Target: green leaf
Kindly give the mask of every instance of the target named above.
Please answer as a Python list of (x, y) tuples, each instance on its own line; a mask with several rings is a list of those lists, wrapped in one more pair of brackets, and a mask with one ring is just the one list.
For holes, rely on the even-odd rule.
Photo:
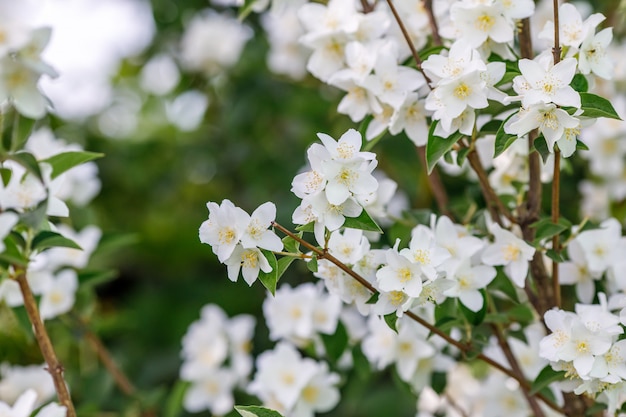
[(325, 348), (327, 357), (333, 362), (337, 362), (340, 358), (344, 352), (348, 345), (349, 339), (347, 331), (345, 327), (341, 321), (339, 321), (336, 329), (334, 334), (320, 334)]
[(513, 134), (509, 134), (505, 132), (504, 127), (507, 121), (517, 113), (515, 113), (507, 117), (501, 124), (496, 134), (494, 153), (494, 158), (499, 156), (515, 142), (518, 138), (518, 136)]
[(47, 219), (48, 219), (46, 214), (48, 205), (47, 199), (40, 203), (36, 208), (29, 211), (27, 211), (20, 215), (20, 221), (24, 224), (30, 227), (35, 230), (40, 230), (49, 228), (47, 223)]
[(495, 119), (493, 119), (486, 123), (480, 128), (478, 133), (479, 135), (496, 134), (501, 127), (503, 123), (503, 121)]
[(571, 223), (563, 218), (564, 221), (557, 223), (553, 223), (550, 218), (544, 218), (532, 224), (531, 227), (534, 227), (536, 231), (535, 234), (535, 239), (533, 242), (534, 245), (538, 245), (540, 241), (545, 239), (550, 238), (563, 232), (567, 230), (571, 227)]
[(589, 147), (583, 142), (578, 139), (577, 138), (576, 149), (577, 150), (589, 150)]
[(52, 171), (51, 178), (53, 179), (72, 168), (81, 164), (103, 157), (105, 154), (82, 151), (73, 151), (71, 152), (66, 152), (55, 155), (44, 160), (43, 162), (46, 162), (52, 166)]
[(9, 235), (4, 241), (5, 249), (0, 254), (0, 261), (3, 261), (10, 265), (27, 266), (28, 264), (28, 259), (24, 256), (22, 252), (11, 235)]
[(103, 270), (101, 271), (81, 271), (78, 275), (78, 280), (81, 287), (86, 285), (90, 286), (94, 286), (106, 283), (111, 281), (118, 277), (118, 272), (114, 270)]
[(580, 93), (581, 99), (581, 108), (584, 112), (581, 116), (593, 118), (603, 117), (616, 119), (618, 120), (622, 120), (615, 110), (610, 102), (606, 99), (597, 95), (589, 93)]
[(296, 258), (291, 256), (285, 256), (277, 260), (277, 280), (279, 280), (286, 271), (291, 264), (292, 262), (296, 260)]
[(238, 15), (238, 19), (241, 21), (245, 20), (248, 15), (253, 11), (253, 7), (257, 0), (245, 0), (242, 6), (240, 7)]
[(191, 383), (186, 381), (178, 380), (171, 391), (166, 401), (164, 413), (164, 417), (176, 417), (182, 414), (183, 410), (183, 402), (185, 394), (187, 390)]
[(34, 156), (30, 153), (23, 151), (9, 155), (9, 158), (13, 160), (23, 166), (30, 173), (34, 175), (39, 181), (43, 183), (43, 178), (39, 164)]
[(284, 417), (276, 411), (264, 407), (256, 406), (234, 406), (235, 410), (243, 417)]
[(384, 316), (384, 320), (390, 329), (397, 333), (398, 333), (397, 328), (397, 322), (398, 318), (395, 312), (394, 312)]
[(42, 231), (34, 237), (31, 245), (31, 249), (34, 250), (42, 251), (45, 249), (53, 247), (63, 247), (75, 249), (82, 250), (82, 249), (77, 243), (70, 239), (65, 237), (58, 233), (50, 231)]
[(457, 165), (461, 167), (465, 161), (468, 154), (470, 150), (470, 148), (464, 148), (460, 150), (459, 150), (457, 154), (457, 159), (456, 161)]
[(426, 146), (426, 158), (428, 173), (430, 174), (441, 157), (452, 149), (452, 148), (464, 135), (458, 132), (453, 134), (447, 138), (442, 138), (433, 134), (438, 123), (438, 121), (434, 121), (431, 125)]
[(318, 272), (318, 264), (317, 257), (316, 255), (312, 255), (312, 258), (307, 262), (306, 263), (307, 267), (310, 271), (314, 273)]
[(529, 394), (533, 395), (538, 392), (545, 387), (549, 386), (553, 382), (564, 380), (566, 372), (564, 371), (556, 371), (552, 369), (550, 365), (546, 365), (541, 371), (535, 380), (532, 382), (531, 387)]
[(546, 256), (550, 258), (552, 260), (558, 263), (561, 263), (566, 261), (566, 260), (561, 253), (556, 251), (552, 249), (550, 249), (546, 251)]
[(534, 316), (533, 312), (529, 306), (523, 304), (519, 304), (506, 311), (506, 316), (513, 322), (518, 323), (523, 325), (528, 324), (534, 321)]
[(519, 299), (516, 288), (514, 286), (511, 281), (506, 275), (501, 268), (496, 268), (497, 273), (494, 279), (488, 286), (489, 289), (498, 290), (500, 291), (517, 303), (519, 303)]
[[(285, 236), (282, 240), (284, 247), (285, 251), (292, 253), (300, 253), (300, 243), (291, 237), (289, 236)], [(302, 238), (303, 233), (298, 233), (298, 237)]]
[(361, 213), (358, 217), (346, 217), (344, 222), (343, 227), (375, 232), (383, 233), (382, 229), (378, 225), (368, 214), (364, 208)]
[(575, 74), (570, 85), (573, 89), (580, 93), (586, 93), (588, 90), (588, 86), (589, 88), (588, 82), (586, 78), (583, 74)]
[(434, 46), (421, 51), (420, 51), (419, 55), (422, 60), (422, 61), (426, 60), (429, 56), (439, 54), (444, 50), (448, 50), (449, 49), (443, 46)]
[(259, 275), (259, 279), (266, 289), (267, 289), (274, 297), (278, 280), (278, 263), (275, 254), (271, 251), (265, 250), (261, 250), (262, 253), (266, 258), (272, 270), (267, 273), (260, 271)]
[(0, 179), (2, 180), (2, 184), (6, 187), (10, 181), (12, 174), (12, 170), (8, 168), (0, 167)]
[(446, 387), (447, 383), (447, 372), (433, 372), (431, 376), (431, 387), (436, 393), (441, 395), (444, 391)]
[(307, 232), (314, 232), (314, 227), (315, 223), (314, 221), (304, 225), (300, 225), (296, 227), (297, 232), (298, 231)]
[(540, 135), (534, 140), (533, 145), (534, 147), (541, 156), (544, 163), (546, 163), (546, 162), (548, 158), (552, 153), (548, 147), (548, 145), (543, 135)]
[(25, 117), (16, 112), (12, 128), (12, 133), (10, 150), (14, 151), (21, 149), (30, 136), (33, 130), (36, 120)]

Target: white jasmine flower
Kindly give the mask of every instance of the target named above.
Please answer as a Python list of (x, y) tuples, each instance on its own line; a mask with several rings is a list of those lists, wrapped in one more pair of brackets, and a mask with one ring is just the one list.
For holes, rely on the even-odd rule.
[(613, 78), (613, 62), (607, 52), (607, 49), (613, 37), (612, 28), (607, 28), (594, 35), (591, 33), (586, 37), (582, 44), (579, 52), (578, 67), (582, 74), (588, 74), (592, 72), (602, 78), (609, 80)]
[(560, 283), (566, 285), (576, 285), (576, 293), (579, 300), (585, 303), (591, 303), (595, 294), (595, 289), (594, 280), (600, 279), (601, 275), (600, 271), (591, 272), (588, 266), (584, 251), (577, 239), (573, 239), (567, 247), (568, 255), (570, 260), (559, 264), (560, 274)]
[(6, 402), (0, 402), (0, 415), (11, 417), (30, 417), (33, 410), (35, 406), (37, 395), (35, 391), (31, 389), (29, 389), (21, 395), (19, 397), (11, 408)]
[(453, 4), (450, 10), (451, 18), (460, 32), (460, 37), (469, 42), (472, 47), (477, 48), (489, 38), (498, 43), (508, 43), (513, 41), (513, 25), (504, 17), (503, 12), (499, 4), (473, 4), (466, 2), (458, 2)]
[(336, 386), (340, 381), (339, 375), (330, 372), (326, 363), (319, 363), (317, 371), (303, 388), (300, 398), (294, 406), (293, 410), (289, 415), (293, 417), (313, 417), (316, 412), (322, 413), (327, 412), (334, 408), (338, 403), (340, 399), (340, 393)]
[(44, 289), (39, 308), (42, 320), (54, 318), (69, 311), (73, 307), (75, 300), (75, 294), (78, 288), (78, 281), (76, 271), (67, 269), (58, 273), (49, 283), (48, 287)]
[(2, 212), (0, 215), (0, 253), (4, 252), (5, 246), (3, 241), (17, 223), (20, 217), (15, 213), (11, 212)]
[[(532, 130), (538, 128), (546, 140), (549, 149), (552, 153), (555, 143), (560, 140), (563, 144), (562, 138), (566, 135), (566, 129), (570, 129), (567, 134), (573, 135), (580, 125), (580, 121), (575, 117), (571, 116), (564, 110), (551, 103), (548, 104), (538, 103), (526, 109), (522, 109), (518, 114), (510, 119), (505, 126), (505, 132), (512, 134), (517, 134), (519, 138)], [(568, 154), (573, 150), (566, 147)], [(575, 150), (575, 139), (572, 144)], [(566, 139), (566, 142), (573, 138)]]
[(426, 117), (427, 116), (423, 100), (419, 98), (418, 93), (412, 92), (407, 94), (403, 103), (393, 115), (390, 122), (389, 131), (392, 135), (397, 135), (403, 130), (412, 142), (417, 146), (422, 146), (426, 145), (428, 137), (428, 129)]
[(249, 216), (245, 211), (240, 208), (235, 206), (230, 200), (223, 200), (221, 206), (213, 202), (208, 202), (207, 207), (209, 210), (209, 218), (201, 224), (199, 231), (200, 242), (211, 245), (214, 253), (218, 256), (218, 260), (223, 263), (231, 256), (235, 248), (248, 226), (249, 222)]
[(484, 300), (482, 295), (479, 290), (486, 287), (496, 276), (496, 271), (494, 267), (483, 265), (471, 266), (469, 260), (465, 260), (459, 264), (452, 276), (447, 277), (453, 280), (454, 284), (452, 287), (444, 291), (444, 295), (451, 297), (459, 298), (460, 302), (472, 311), (477, 312), (481, 310), (484, 304)]
[[(578, 48), (589, 33), (594, 31), (595, 29), (605, 18), (601, 13), (595, 13), (588, 17), (584, 22), (580, 13), (574, 4), (564, 3), (559, 8), (559, 38), (561, 45)], [(545, 25), (542, 31), (538, 35), (539, 39), (544, 39), (553, 44), (554, 42), (554, 21), (548, 21)]]
[[(576, 59), (572, 58), (567, 58), (552, 66), (550, 61), (546, 60), (539, 62), (535, 60), (523, 59), (519, 61), (520, 76), (516, 77), (516, 81), (514, 87), (518, 93), (522, 95), (522, 105), (527, 108), (535, 104), (542, 103), (546, 104), (551, 103), (562, 106), (568, 106), (580, 108), (581, 103), (579, 93), (574, 90), (570, 85), (576, 71), (577, 63)], [(517, 88), (518, 84), (522, 84), (527, 87), (520, 92)], [(518, 77), (522, 77), (518, 81)]]
[(354, 129), (348, 129), (337, 141), (327, 134), (321, 133), (316, 134), (329, 153), (331, 158), (338, 161), (349, 162), (350, 160), (357, 159), (369, 161), (376, 159), (376, 155), (371, 152), (360, 151), (362, 144), (362, 138), (360, 133)]
[(323, 168), (323, 174), (327, 181), (325, 189), (325, 193), (329, 203), (335, 205), (339, 205), (343, 203), (351, 196), (366, 195), (375, 192), (378, 187), (378, 183), (371, 173), (376, 168), (377, 164), (376, 160), (365, 163), (361, 160), (357, 159), (356, 160), (344, 162), (335, 160), (324, 161), (322, 164)]
[(231, 370), (223, 368), (218, 369), (208, 370), (204, 372), (201, 379), (194, 380), (191, 385), (187, 390), (183, 399), (183, 405), (186, 410), (192, 412), (199, 412), (203, 410), (209, 410), (216, 415), (224, 415), (233, 410), (234, 400), (232, 392), (236, 383), (236, 379), (235, 375)]
[(412, 232), (412, 238), (408, 248), (405, 248), (400, 251), (400, 254), (408, 259), (412, 262), (419, 264), (420, 270), (425, 279), (432, 280), (436, 280), (438, 272), (437, 270), (450, 256), (449, 251), (437, 244), (433, 234), (429, 229), (419, 224)]
[(54, 385), (49, 373), (45, 370), (46, 364), (25, 366), (11, 365), (5, 363), (0, 366), (0, 400), (9, 403), (14, 403), (22, 393), (29, 389), (34, 390), (37, 395), (36, 406), (40, 406), (45, 402), (51, 399), (55, 394), (55, 390)]
[(331, 235), (328, 244), (329, 253), (334, 256), (342, 262), (348, 265), (355, 265), (370, 249), (370, 243), (364, 235), (362, 230), (354, 229), (345, 229), (342, 234), (340, 231), (334, 231)]
[(246, 283), (250, 286), (255, 282), (259, 275), (260, 271), (267, 273), (271, 272), (272, 268), (263, 253), (257, 247), (245, 249), (239, 244), (237, 244), (229, 258), (223, 262), (228, 268), (228, 278), (233, 282), (237, 281), (240, 272), (240, 270)]
[(422, 289), (422, 271), (419, 263), (413, 262), (400, 254), (396, 249), (389, 249), (386, 253), (386, 257), (387, 265), (378, 270), (376, 275), (379, 288), (384, 292), (401, 291), (408, 296), (413, 298), (418, 297)]
[(241, 245), (246, 249), (257, 247), (271, 251), (279, 251), (283, 249), (283, 244), (280, 238), (272, 231), (268, 229), (274, 221), (276, 216), (276, 206), (271, 202), (266, 202), (257, 208), (250, 217), (250, 221), (241, 238)]
[(528, 272), (528, 263), (533, 257), (536, 249), (529, 245), (523, 240), (517, 237), (512, 233), (503, 229), (498, 224), (493, 224), (490, 230), (495, 238), (495, 242), (487, 247), (481, 256), (482, 262), (490, 266), (504, 265), (506, 273), (519, 288), (524, 288), (526, 276)]

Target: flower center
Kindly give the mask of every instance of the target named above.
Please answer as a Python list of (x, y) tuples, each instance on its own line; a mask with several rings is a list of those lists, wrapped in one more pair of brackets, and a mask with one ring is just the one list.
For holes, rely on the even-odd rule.
[(429, 259), (430, 252), (427, 250), (422, 249), (418, 249), (414, 251), (414, 261), (417, 262), (421, 264), (429, 264), (430, 262), (430, 257)]
[(398, 271), (398, 276), (401, 282), (405, 283), (411, 280), (412, 276), (411, 270), (407, 267), (403, 268)]
[(521, 252), (521, 251), (519, 247), (511, 243), (510, 243), (503, 247), (503, 251), (504, 259), (507, 261), (514, 261), (518, 259)]
[(479, 30), (484, 32), (488, 32), (493, 27), (495, 23), (495, 19), (491, 16), (485, 13), (484, 13), (477, 18), (475, 22), (475, 28)]
[(466, 83), (460, 83), (455, 89), (453, 95), (459, 99), (464, 99), (468, 97), (471, 94), (472, 90)]
[(258, 255), (256, 251), (252, 250), (246, 250), (242, 255), (242, 259), (241, 263), (243, 267), (248, 268), (258, 268)]
[(219, 243), (222, 244), (228, 244), (232, 243), (236, 236), (235, 230), (229, 227), (225, 227), (221, 229), (220, 230), (218, 234)]

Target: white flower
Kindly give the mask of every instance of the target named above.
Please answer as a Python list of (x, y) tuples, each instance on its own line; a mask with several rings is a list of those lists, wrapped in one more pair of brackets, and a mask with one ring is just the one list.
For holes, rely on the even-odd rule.
[(483, 297), (479, 290), (486, 287), (496, 276), (496, 271), (494, 267), (482, 265), (471, 266), (468, 259), (458, 265), (453, 275), (448, 277), (454, 281), (454, 286), (444, 291), (444, 295), (451, 297), (455, 297), (459, 298), (460, 302), (472, 311), (477, 312), (482, 309), (484, 302)]
[(236, 246), (239, 242), (249, 223), (249, 216), (245, 211), (240, 208), (235, 206), (230, 200), (223, 200), (221, 206), (213, 202), (208, 202), (207, 207), (209, 210), (209, 218), (201, 224), (199, 231), (200, 242), (211, 245), (214, 253), (218, 256), (218, 260), (223, 263), (231, 256)]
[[(486, 83), (480, 73), (476, 71), (458, 77), (451, 80), (440, 83), (435, 90), (430, 93), (426, 101), (426, 109), (436, 111), (435, 119), (440, 119), (444, 117), (451, 119), (458, 117), (468, 108), (477, 109), (488, 107)], [(441, 103), (433, 103), (433, 101), (437, 101)]]
[(0, 103), (8, 101), (22, 114), (27, 117), (35, 119), (40, 119), (46, 114), (48, 103), (47, 99), (41, 93), (37, 85), (41, 74), (29, 67), (24, 63), (9, 57), (5, 57), (0, 60)]
[(76, 272), (72, 270), (67, 269), (58, 273), (50, 282), (48, 287), (44, 289), (40, 304), (40, 313), (43, 320), (53, 318), (69, 311), (73, 307), (75, 300), (75, 296), (78, 286), (78, 281)]
[[(532, 130), (538, 128), (546, 140), (550, 152), (553, 152), (554, 145), (559, 139), (563, 143), (562, 138), (566, 135), (566, 130), (570, 129), (567, 134), (571, 135), (580, 125), (580, 121), (575, 117), (571, 116), (564, 110), (551, 103), (547, 104), (541, 103), (537, 103), (526, 109), (522, 109), (518, 114), (510, 119), (505, 125), (505, 132), (512, 134), (517, 134), (519, 138)], [(568, 154), (573, 150), (566, 147)], [(575, 140), (573, 140), (573, 149), (575, 149)]]
[(432, 281), (436, 279), (438, 273), (437, 269), (451, 256), (448, 250), (438, 245), (432, 232), (427, 228), (419, 224), (412, 232), (412, 238), (408, 248), (404, 248), (399, 253), (414, 263), (419, 264), (422, 275), (427, 279)]
[(378, 183), (371, 173), (377, 165), (377, 160), (367, 162), (358, 159), (346, 162), (334, 160), (325, 161), (322, 163), (323, 169), (323, 174), (327, 181), (325, 189), (325, 193), (329, 203), (335, 205), (340, 205), (346, 201), (350, 196), (366, 195), (375, 192), (378, 187)]
[(526, 276), (528, 272), (528, 263), (533, 257), (536, 249), (529, 245), (523, 240), (517, 237), (512, 233), (503, 229), (498, 224), (493, 224), (490, 231), (495, 236), (495, 242), (487, 247), (481, 256), (482, 262), (490, 266), (504, 265), (507, 274), (519, 288), (524, 288)]
[(20, 395), (28, 389), (33, 389), (37, 394), (37, 398), (36, 405), (39, 406), (53, 397), (55, 393), (54, 385), (49, 373), (45, 370), (46, 364), (37, 365), (21, 366), (16, 365), (12, 366), (5, 363), (0, 366), (0, 372), (1, 376), (0, 383), (0, 400), (9, 403), (14, 403)]
[(607, 28), (594, 35), (591, 32), (582, 43), (579, 53), (578, 68), (582, 74), (588, 74), (591, 72), (605, 79), (612, 79), (614, 70), (613, 62), (607, 53), (607, 49), (613, 37), (612, 28)]
[(423, 100), (419, 98), (417, 93), (412, 92), (407, 94), (403, 103), (393, 115), (390, 122), (389, 131), (392, 135), (396, 135), (403, 130), (412, 142), (417, 146), (423, 146), (427, 143), (428, 135), (428, 128), (426, 118), (426, 113)]
[(476, 50), (465, 40), (459, 39), (452, 44), (447, 56), (440, 54), (434, 54), (429, 56), (424, 62), (422, 67), (431, 80), (436, 84), (442, 81), (448, 81), (476, 71), (486, 71), (486, 66)]
[(57, 231), (63, 236), (74, 241), (79, 245), (81, 249), (77, 249), (61, 247), (55, 247), (48, 250), (41, 255), (45, 260), (47, 268), (51, 270), (61, 267), (72, 267), (80, 269), (84, 268), (88, 265), (90, 257), (97, 247), (102, 235), (101, 230), (96, 226), (90, 225), (78, 232), (63, 224), (58, 224)]
[(489, 38), (498, 43), (508, 43), (513, 41), (513, 25), (504, 17), (503, 12), (499, 4), (473, 4), (466, 2), (455, 2), (450, 9), (451, 18), (461, 33), (459, 37), (461, 37), (470, 43), (472, 47), (476, 48), (480, 46)]
[(186, 392), (183, 401), (183, 405), (186, 410), (192, 412), (199, 412), (203, 410), (209, 410), (216, 415), (224, 415), (233, 409), (234, 401), (232, 392), (236, 383), (236, 376), (231, 370), (223, 368), (209, 370), (204, 372), (201, 379), (194, 380)]
[(228, 278), (233, 282), (237, 281), (240, 271), (242, 274), (244, 279), (250, 287), (258, 277), (261, 270), (266, 273), (272, 272), (272, 268), (267, 259), (257, 247), (245, 249), (239, 244), (235, 246), (231, 256), (222, 263), (227, 264)]
[(316, 412), (324, 413), (334, 408), (338, 403), (340, 399), (339, 391), (336, 386), (340, 382), (339, 375), (329, 372), (327, 363), (320, 363), (316, 372), (302, 390), (300, 398), (294, 406), (293, 410), (289, 415), (293, 417), (313, 417)]
[(394, 249), (389, 249), (386, 253), (386, 257), (387, 265), (378, 270), (376, 275), (379, 288), (384, 292), (401, 291), (408, 296), (414, 298), (418, 297), (422, 289), (422, 271), (420, 266), (417, 262), (413, 262), (403, 256)]
[[(605, 18), (601, 13), (596, 13), (591, 15), (583, 22), (581, 14), (573, 4), (565, 3), (559, 7), (559, 38), (561, 45), (578, 48), (587, 36), (589, 32), (593, 32), (595, 29)], [(554, 21), (548, 21), (538, 36), (540, 39), (544, 39), (554, 44)]]
[[(542, 103), (546, 104), (551, 103), (562, 106), (569, 106), (579, 108), (581, 107), (580, 95), (569, 85), (575, 75), (577, 63), (576, 59), (572, 58), (567, 58), (552, 66), (551, 62), (547, 60), (540, 62), (528, 59), (522, 59), (518, 62), (521, 75), (517, 77), (514, 87), (518, 93), (522, 95), (522, 105), (527, 108), (534, 104)], [(520, 92), (517, 84), (522, 84), (527, 87)]]
[(331, 235), (328, 244), (329, 253), (334, 256), (342, 262), (348, 265), (355, 265), (370, 249), (370, 243), (364, 235), (362, 230), (354, 229), (347, 229), (342, 232), (334, 231)]
[(192, 71), (203, 71), (209, 74), (214, 74), (225, 68), (233, 66), (238, 60), (245, 44), (252, 35), (251, 29), (243, 24), (235, 18), (209, 10), (205, 10), (192, 18), (181, 40), (181, 59), (184, 66)]
[(376, 155), (371, 152), (360, 151), (362, 144), (362, 138), (360, 133), (354, 129), (349, 129), (338, 140), (334, 140), (331, 136), (323, 133), (316, 134), (329, 153), (331, 158), (338, 161), (348, 162), (355, 159), (368, 161), (376, 159)]
[(0, 215), (0, 253), (4, 252), (5, 246), (3, 241), (17, 223), (20, 217), (15, 213), (11, 212), (2, 212)]
[(29, 389), (21, 395), (11, 407), (7, 404), (3, 402), (0, 402), (0, 415), (10, 417), (30, 417), (31, 414), (34, 408), (37, 395), (35, 391), (31, 389)]
[(250, 221), (241, 238), (241, 243), (243, 247), (247, 249), (256, 247), (272, 251), (279, 251), (283, 249), (283, 244), (281, 240), (275, 233), (268, 229), (274, 221), (276, 216), (276, 208), (273, 202), (266, 202), (257, 208), (250, 217)]
[(585, 255), (585, 254), (578, 240), (574, 239), (568, 246), (567, 249), (570, 260), (559, 264), (560, 274), (560, 283), (566, 285), (576, 284), (576, 293), (579, 300), (585, 303), (591, 303), (595, 295), (595, 291), (594, 280), (600, 279), (601, 275), (600, 271), (590, 272)]

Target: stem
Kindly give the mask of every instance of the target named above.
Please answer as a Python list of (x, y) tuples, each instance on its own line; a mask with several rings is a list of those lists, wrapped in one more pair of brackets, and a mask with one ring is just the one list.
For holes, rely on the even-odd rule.
[(419, 56), (417, 51), (407, 30), (398, 13), (392, 0), (386, 0), (394, 17), (410, 49), (417, 66), (417, 68), (423, 75), (428, 85), (430, 86), (431, 82), (430, 78), (426, 74), (422, 68), (422, 61)]
[[(311, 244), (276, 222), (272, 222), (272, 226), (298, 242), (303, 246), (317, 254), (318, 259), (326, 259), (355, 279), (371, 292), (375, 295), (380, 293), (371, 283), (333, 256), (329, 254), (327, 250), (323, 250)], [(472, 346), (458, 341), (417, 315), (410, 311), (403, 313), (414, 321), (426, 328), (432, 333), (437, 335), (443, 339), (448, 343), (466, 354), (473, 350)], [(479, 353), (476, 358), (486, 363), (518, 381), (520, 385), (528, 392), (530, 389), (530, 385), (526, 379), (500, 364), (482, 353)], [(559, 406), (555, 404), (549, 399), (538, 393), (534, 395), (539, 398), (549, 407), (558, 412), (562, 412)]]
[(424, 0), (423, 3), (428, 15), (429, 22), (433, 39), (434, 45), (438, 46), (442, 45), (442, 41), (438, 31), (438, 25), (434, 14), (433, 5), (433, 0)]
[[(560, 165), (561, 153), (557, 144), (554, 148), (554, 166), (552, 186), (552, 197), (551, 206), (552, 222), (557, 223), (560, 216)], [(554, 46), (553, 51), (554, 65), (559, 63), (561, 54), (559, 34), (560, 30), (559, 25), (559, 7), (558, 0), (553, 0), (554, 24)], [(557, 261), (553, 260), (552, 265), (552, 277), (554, 304), (557, 308), (561, 306), (561, 297), (559, 281), (559, 266)], [(559, 236), (557, 233), (552, 240), (552, 249), (558, 253), (560, 250)]]
[(375, 9), (374, 8), (368, 1), (369, 0), (360, 0), (361, 5), (364, 13), (366, 14), (371, 12)]
[(81, 329), (82, 334), (84, 338), (92, 348), (119, 388), (124, 394), (130, 397), (134, 397), (137, 390), (127, 377), (117, 365), (110, 353), (98, 336), (88, 328), (87, 324), (78, 316), (73, 316), (74, 319)]
[(76, 413), (65, 381), (63, 377), (64, 368), (57, 358), (48, 334), (42, 321), (39, 313), (35, 299), (26, 278), (25, 272), (21, 269), (15, 278), (20, 288), (24, 301), (24, 305), (33, 328), (34, 334), (47, 365), (47, 371), (51, 374), (59, 402), (67, 409), (66, 417), (76, 417)]
[(560, 61), (561, 52), (560, 43), (560, 38), (559, 15), (559, 4), (558, 0), (553, 0), (554, 29), (554, 45), (553, 50), (554, 66)]
[(505, 216), (511, 223), (516, 223), (519, 221), (511, 213), (498, 197), (497, 194), (489, 182), (488, 177), (478, 155), (473, 148), (467, 155), (467, 159), (478, 177), (480, 186), (490, 214), (493, 220), (501, 226), (502, 226), (501, 215)]

